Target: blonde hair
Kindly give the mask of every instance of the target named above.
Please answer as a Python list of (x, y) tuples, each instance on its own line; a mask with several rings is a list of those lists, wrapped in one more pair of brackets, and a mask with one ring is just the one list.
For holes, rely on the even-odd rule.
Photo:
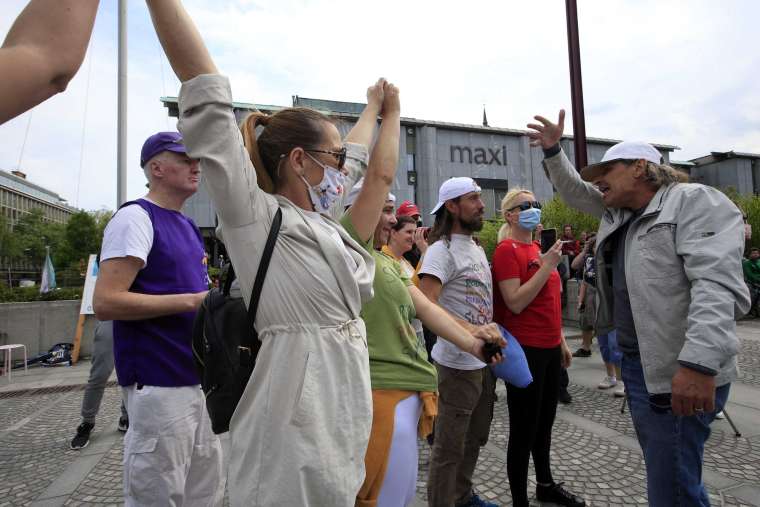
[(674, 183), (685, 183), (689, 181), (689, 175), (670, 166), (665, 164), (657, 164), (647, 161), (645, 172), (645, 177), (653, 186), (657, 188)]
[(518, 187), (510, 189), (501, 202), (500, 209), (501, 216), (504, 220), (504, 223), (498, 231), (497, 242), (501, 242), (508, 237), (511, 231), (511, 227), (507, 220), (506, 215), (509, 210), (521, 202), (518, 198), (521, 194), (529, 194), (534, 196), (532, 191)]

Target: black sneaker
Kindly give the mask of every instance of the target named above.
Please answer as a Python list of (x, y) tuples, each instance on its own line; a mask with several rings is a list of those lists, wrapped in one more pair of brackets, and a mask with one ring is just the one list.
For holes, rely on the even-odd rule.
[(86, 422), (83, 422), (78, 426), (76, 435), (70, 443), (70, 449), (75, 450), (81, 449), (85, 447), (89, 444), (90, 434), (93, 428), (94, 428), (94, 424)]
[(572, 397), (570, 393), (565, 389), (560, 389), (558, 398), (560, 402), (564, 404), (568, 404), (572, 403)]
[(590, 357), (592, 354), (591, 350), (584, 349), (582, 348), (578, 348), (572, 355), (573, 357), (584, 358)]
[(119, 419), (117, 427), (118, 431), (123, 433), (127, 432), (127, 431), (129, 427), (129, 421), (127, 417), (122, 416)]
[(555, 483), (550, 486), (537, 485), (536, 494), (536, 499), (541, 502), (547, 502), (570, 507), (585, 507), (586, 503), (584, 499), (570, 492), (562, 486), (563, 482)]

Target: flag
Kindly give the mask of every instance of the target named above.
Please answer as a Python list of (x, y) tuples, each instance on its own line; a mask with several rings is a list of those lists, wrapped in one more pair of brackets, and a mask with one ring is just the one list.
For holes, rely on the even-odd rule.
[(45, 247), (47, 248), (46, 256), (43, 269), (41, 282), (40, 289), (40, 293), (43, 294), (55, 289), (56, 287), (55, 271), (49, 254), (49, 247)]

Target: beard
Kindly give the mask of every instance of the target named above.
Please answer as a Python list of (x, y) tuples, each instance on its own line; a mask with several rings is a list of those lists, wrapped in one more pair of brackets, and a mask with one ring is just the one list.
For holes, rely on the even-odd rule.
[(461, 228), (472, 233), (482, 230), (484, 222), (482, 215), (480, 216), (476, 216), (467, 220), (459, 218), (459, 223)]

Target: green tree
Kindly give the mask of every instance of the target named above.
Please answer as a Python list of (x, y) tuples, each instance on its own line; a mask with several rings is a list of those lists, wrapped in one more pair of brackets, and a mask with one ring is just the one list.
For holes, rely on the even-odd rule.
[(3, 265), (10, 263), (21, 255), (21, 251), (18, 240), (12, 232), (9, 221), (5, 215), (0, 215), (0, 258), (2, 259)]
[(65, 227), (65, 247), (64, 254), (60, 260), (67, 266), (78, 265), (87, 259), (90, 254), (95, 253), (99, 250), (103, 232), (99, 229), (95, 214), (81, 210), (71, 216), (68, 221)]
[(592, 232), (597, 232), (599, 225), (599, 220), (593, 216), (579, 211), (569, 206), (556, 195), (552, 199), (544, 204), (542, 210), (542, 223), (545, 229), (550, 228), (556, 228), (559, 236), (562, 232), (562, 229), (565, 224), (571, 224), (576, 235), (583, 231)]
[(34, 266), (41, 269), (46, 253), (46, 247), (50, 245), (53, 262), (57, 264), (66, 258), (66, 248), (64, 236), (65, 225), (47, 221), (42, 210), (38, 208), (34, 208), (20, 218), (13, 229), (14, 243), (14, 260), (21, 260), (29, 262)]

